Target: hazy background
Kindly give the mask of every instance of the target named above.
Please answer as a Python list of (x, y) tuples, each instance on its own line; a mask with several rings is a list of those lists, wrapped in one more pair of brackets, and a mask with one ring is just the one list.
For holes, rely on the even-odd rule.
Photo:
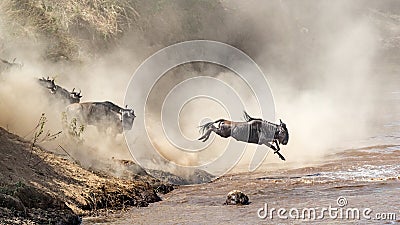
[[(125, 90), (130, 77), (141, 62), (157, 50), (180, 41), (199, 39), (217, 40), (233, 45), (248, 54), (261, 68), (266, 75), (275, 98), (277, 122), (280, 117), (287, 125), (290, 133), (289, 145), (281, 147), (287, 161), (282, 163), (276, 156), (268, 156), (266, 162), (284, 166), (296, 166), (313, 162), (331, 152), (358, 145), (360, 140), (368, 138), (383, 124), (381, 114), (391, 107), (378, 99), (388, 86), (399, 85), (385, 82), (399, 72), (391, 66), (399, 59), (400, 37), (400, 17), (396, 13), (400, 8), (399, 1), (286, 1), (186, 1), (182, 0), (170, 1), (120, 1), (114, 15), (105, 1), (97, 1), (98, 5), (85, 1), (79, 4), (72, 0), (62, 3), (50, 1), (28, 1), (24, 4), (8, 0), (1, 3), (0, 28), (0, 57), (11, 61), (15, 57), (25, 65), (20, 69), (2, 67), (0, 78), (0, 125), (20, 135), (29, 137), (42, 112), (46, 112), (49, 121), (48, 128), (55, 132), (61, 129), (60, 120), (63, 109), (48, 101), (48, 95), (34, 80), (39, 77), (54, 77), (58, 84), (70, 90), (75, 87), (82, 90), (82, 102), (111, 100), (122, 107)], [(158, 130), (160, 107), (164, 97), (173, 86), (185, 79), (197, 76), (211, 76), (221, 79), (233, 87), (244, 99), (250, 114), (256, 117), (260, 114), (254, 104), (254, 98), (245, 85), (240, 84), (235, 74), (219, 66), (195, 63), (169, 71), (157, 85), (157, 91), (153, 92), (147, 106), (155, 120), (147, 126), (153, 127), (152, 138), (165, 158), (179, 158), (180, 162), (189, 165), (217, 157), (227, 141), (216, 138), (209, 154), (183, 157), (170, 149)], [(64, 145), (76, 158), (90, 166), (103, 158), (130, 158), (122, 136), (98, 138), (100, 134), (93, 128), (88, 128), (84, 135), (85, 147), (77, 148), (62, 137), (55, 144), (49, 143), (51, 149), (57, 151), (57, 144)], [(198, 126), (203, 116), (216, 119), (229, 116), (217, 104), (198, 101), (182, 111), (180, 119), (181, 131), (190, 138), (196, 138)], [(253, 146), (247, 150), (241, 163), (246, 169), (254, 150)], [(139, 139), (133, 148), (146, 148)], [(136, 131), (139, 137), (144, 137), (143, 131)], [(92, 17), (86, 16), (85, 12), (91, 13)]]

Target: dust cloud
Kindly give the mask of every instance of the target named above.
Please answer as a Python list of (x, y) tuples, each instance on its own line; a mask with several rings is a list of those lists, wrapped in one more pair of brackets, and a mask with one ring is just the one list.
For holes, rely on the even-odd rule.
[[(287, 45), (281, 49), (283, 54), (280, 58), (284, 64), (268, 64), (270, 78), (274, 93), (277, 107), (277, 117), (282, 118), (288, 125), (291, 139), (289, 144), (284, 151), (288, 158), (292, 158), (300, 162), (310, 162), (330, 153), (357, 145), (357, 141), (367, 138), (375, 128), (371, 126), (374, 119), (376, 107), (375, 96), (379, 95), (381, 90), (377, 85), (377, 79), (385, 78), (375, 76), (373, 66), (379, 46), (379, 34), (366, 8), (363, 1), (357, 2), (338, 1), (332, 2), (323, 1), (319, 2), (299, 2), (294, 6), (285, 1), (280, 1), (279, 7), (282, 13), (287, 13), (282, 25), (288, 28), (283, 35)], [(262, 61), (270, 59), (270, 55), (261, 53), (259, 59)]]
[[(280, 166), (311, 163), (338, 149), (354, 145), (355, 141), (369, 136), (376, 109), (374, 98), (381, 90), (375, 84), (385, 77), (375, 76), (373, 66), (380, 43), (380, 33), (365, 1), (292, 1), (280, 0), (264, 2), (252, 0), (244, 1), (216, 1), (211, 11), (197, 10), (195, 15), (169, 12), (187, 12), (188, 7), (178, 1), (167, 5), (149, 19), (146, 26), (125, 33), (112, 49), (84, 59), (80, 63), (58, 62), (49, 62), (40, 58), (46, 47), (44, 39), (33, 43), (28, 40), (21, 41), (31, 50), (26, 52), (19, 43), (5, 47), (1, 54), (6, 58), (16, 57), (25, 63), (22, 69), (10, 69), (1, 73), (0, 125), (23, 136), (31, 132), (42, 112), (49, 116), (49, 128), (55, 131), (62, 129), (59, 122), (62, 109), (55, 109), (56, 105), (49, 103), (48, 94), (34, 81), (38, 77), (55, 77), (56, 83), (70, 90), (74, 87), (83, 90), (81, 102), (110, 100), (122, 106), (126, 86), (135, 69), (149, 55), (165, 46), (185, 40), (209, 39), (228, 43), (244, 51), (260, 66), (267, 77), (274, 95), (276, 107), (276, 123), (280, 118), (287, 124), (290, 134), (289, 144), (281, 148), (288, 162), (282, 162), (271, 154), (265, 162)], [(243, 98), (245, 108), (237, 108), (238, 112), (246, 110), (256, 118), (260, 113), (255, 101), (247, 86), (240, 82), (235, 74), (218, 66), (199, 63), (193, 63), (170, 71), (158, 82), (156, 90), (150, 95), (147, 107), (152, 123), (148, 124), (151, 138), (162, 157), (189, 166), (212, 160), (219, 156), (227, 142), (216, 137), (213, 144), (203, 153), (183, 155), (166, 141), (160, 124), (161, 106), (164, 98), (173, 87), (185, 79), (197, 76), (210, 76), (223, 80)], [(73, 144), (62, 141), (79, 161), (91, 165), (104, 156), (127, 159), (131, 157), (121, 134), (114, 137), (104, 136), (92, 127), (88, 127), (85, 137), (86, 150), (75, 148)], [(205, 117), (211, 119), (230, 118), (230, 112), (226, 112), (217, 104), (197, 99), (182, 109), (179, 120), (181, 134), (192, 140), (198, 137), (198, 126)], [(142, 138), (148, 138), (144, 130), (135, 130), (138, 137), (132, 147), (144, 149), (152, 146), (143, 146)], [(254, 146), (249, 146), (240, 163), (240, 167), (248, 165), (254, 152)], [(163, 168), (156, 156), (148, 156), (156, 168)], [(1, 34), (10, 32), (3, 23)], [(375, 3), (370, 7), (382, 7)], [(196, 2), (196, 9), (201, 8)], [(139, 119), (144, 115), (137, 115)]]
[[(289, 144), (281, 148), (288, 161), (282, 162), (271, 154), (265, 163), (272, 163), (276, 166), (298, 166), (318, 161), (327, 155), (347, 148), (356, 147), (360, 141), (368, 138), (375, 129), (377, 108), (385, 106), (377, 104), (376, 97), (382, 92), (382, 87), (377, 86), (385, 76), (376, 76), (374, 67), (380, 45), (380, 32), (376, 26), (376, 22), (366, 1), (304, 1), (300, 2), (282, 1), (272, 1), (260, 3), (260, 1), (231, 2), (223, 2), (224, 7), (235, 16), (225, 14), (223, 27), (219, 29), (227, 35), (216, 39), (233, 45), (245, 51), (261, 66), (269, 81), (275, 98), (276, 108), (276, 123), (280, 117), (287, 125), (290, 133)], [(228, 114), (218, 113), (214, 107), (209, 108), (193, 103), (193, 107), (188, 104), (187, 115), (182, 114), (180, 119), (188, 122), (180, 124), (185, 135), (195, 139), (194, 128), (202, 118), (195, 116), (207, 114), (210, 119), (229, 118)], [(234, 73), (217, 71), (213, 76), (223, 80), (244, 96), (245, 107), (237, 110), (248, 110), (251, 115), (258, 116), (257, 107), (245, 91), (247, 87), (232, 81), (237, 77)], [(249, 146), (238, 167), (247, 170), (255, 150), (254, 146)], [(226, 142), (217, 139), (214, 144), (209, 147), (210, 153), (208, 160), (218, 155)], [(180, 153), (173, 154), (174, 151), (166, 147), (166, 158), (183, 160), (187, 159)], [(213, 36), (213, 29), (206, 30), (202, 36)], [(196, 164), (202, 156), (198, 154), (191, 163)], [(207, 75), (207, 69), (202, 68), (201, 75)], [(158, 146), (168, 146), (164, 139)], [(170, 76), (171, 80), (178, 83), (179, 79)], [(150, 135), (155, 137), (161, 130)], [(378, 7), (375, 3), (369, 7)], [(159, 140), (164, 138), (160, 137), (154, 139)], [(169, 91), (168, 87), (163, 91)]]
[[(17, 62), (23, 62), (23, 68), (11, 67), (3, 67), (0, 76), (0, 126), (29, 140), (33, 139), (35, 132), (39, 131), (37, 125), (43, 112), (46, 120), (43, 133), (38, 144), (51, 151), (62, 154), (68, 153), (74, 160), (78, 161), (81, 165), (95, 169), (102, 169), (112, 159), (132, 159), (122, 134), (103, 133), (92, 126), (86, 126), (80, 139), (84, 142), (77, 143), (75, 139), (69, 137), (68, 130), (63, 123), (63, 115), (66, 105), (56, 98), (44, 87), (39, 84), (38, 78), (44, 77), (54, 79), (56, 84), (70, 91), (75, 87), (75, 91), (81, 90), (83, 96), (80, 102), (103, 101), (111, 101), (122, 107), (126, 84), (131, 76), (132, 62), (124, 62), (125, 53), (116, 51), (105, 56), (92, 59), (83, 59), (80, 63), (64, 61), (54, 62), (46, 60), (43, 56), (46, 50), (45, 40), (32, 40), (21, 38), (17, 40), (10, 40), (2, 39), (1, 58), (11, 61), (15, 56)], [(43, 136), (49, 131), (51, 135), (62, 131), (61, 135), (57, 135), (57, 139), (50, 141)], [(8, 36), (3, 32), (12, 32), (2, 23), (2, 36)], [(68, 118), (69, 127), (72, 118)], [(135, 57), (128, 57), (133, 61)]]

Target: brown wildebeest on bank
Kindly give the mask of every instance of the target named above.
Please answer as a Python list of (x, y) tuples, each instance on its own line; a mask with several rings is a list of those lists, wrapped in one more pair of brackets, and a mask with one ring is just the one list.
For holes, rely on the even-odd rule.
[(56, 84), (55, 83), (54, 79), (51, 79), (42, 77), (38, 80), (40, 85), (48, 89), (51, 95), (53, 95), (56, 99), (64, 104), (64, 105), (68, 105), (74, 103), (79, 103), (82, 96), (81, 95), (81, 91), (79, 91), (79, 93), (75, 91), (75, 88), (70, 92), (64, 88)]
[(77, 103), (71, 104), (66, 107), (66, 113), (67, 117), (72, 119), (75, 118), (83, 125), (92, 125), (97, 127), (101, 131), (106, 131), (108, 128), (112, 128), (115, 133), (122, 133), (124, 129), (129, 130), (132, 128), (135, 117), (134, 110), (126, 108), (122, 108), (111, 102), (107, 101), (103, 102), (91, 102)]

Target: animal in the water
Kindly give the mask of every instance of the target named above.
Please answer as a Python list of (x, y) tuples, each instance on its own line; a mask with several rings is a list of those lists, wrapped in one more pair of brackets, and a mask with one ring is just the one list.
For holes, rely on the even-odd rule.
[(45, 78), (43, 77), (38, 80), (40, 85), (46, 88), (47, 88), (51, 95), (52, 95), (59, 101), (60, 101), (66, 105), (68, 105), (74, 103), (79, 103), (81, 98), (82, 98), (81, 91), (77, 92), (76, 93), (75, 88), (70, 92), (64, 88), (63, 88), (55, 83), (54, 79), (50, 79), (49, 77)]
[(257, 118), (253, 118), (246, 113), (248, 112), (244, 112), (244, 116), (246, 121), (242, 122), (238, 122), (221, 119), (201, 125), (200, 129), (203, 134), (198, 140), (202, 140), (204, 142), (208, 140), (212, 132), (214, 132), (218, 135), (225, 138), (232, 137), (239, 141), (250, 143), (254, 143), (260, 145), (265, 145), (273, 149), (276, 154), (283, 160), (285, 160), (284, 156), (279, 152), (280, 150), (279, 144), (287, 145), (289, 138), (289, 133), (285, 123), (280, 120), (280, 124), (276, 124)]
[(66, 107), (66, 112), (67, 118), (71, 119), (75, 118), (83, 125), (92, 125), (97, 127), (101, 131), (107, 131), (108, 128), (110, 128), (117, 133), (122, 133), (124, 129), (128, 130), (132, 129), (133, 123), (136, 116), (133, 109), (126, 108), (122, 108), (113, 103), (108, 101), (102, 102), (89, 102), (77, 103), (71, 104)]
[(237, 190), (233, 190), (228, 193), (225, 203), (225, 205), (247, 205), (250, 203), (249, 200), (248, 196), (241, 191)]

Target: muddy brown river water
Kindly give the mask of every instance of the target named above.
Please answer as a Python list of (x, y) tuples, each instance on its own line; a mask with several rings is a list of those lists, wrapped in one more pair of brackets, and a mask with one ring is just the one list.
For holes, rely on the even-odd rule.
[[(400, 224), (400, 204), (399, 200), (400, 186), (400, 166), (398, 162), (400, 155), (400, 145), (385, 145), (346, 151), (321, 165), (288, 170), (233, 174), (229, 174), (211, 183), (191, 186), (183, 186), (163, 196), (163, 201), (153, 204), (146, 208), (135, 208), (121, 214), (113, 216), (103, 220), (99, 224), (259, 224), (297, 224), (301, 223), (348, 224)], [(251, 204), (243, 206), (229, 206), (223, 205), (226, 194), (233, 189), (240, 189), (249, 196)], [(302, 214), (304, 209), (316, 209), (310, 215), (307, 210)], [(85, 224), (96, 224), (87, 220)], [(323, 207), (327, 210), (322, 213)], [(282, 212), (278, 215), (280, 207)], [(265, 209), (260, 211), (260, 207)]]
[[(183, 186), (162, 197), (163, 201), (153, 204), (146, 208), (134, 208), (125, 213), (109, 217), (101, 222), (105, 224), (261, 224), (298, 224), (302, 223), (349, 224), (400, 224), (400, 166), (398, 162), (400, 155), (400, 146), (396, 145), (380, 146), (347, 151), (324, 165), (288, 170), (251, 173), (229, 174), (211, 183), (191, 186)], [(229, 206), (223, 205), (226, 194), (233, 189), (240, 189), (249, 196), (251, 203), (245, 206)], [(316, 209), (314, 214), (305, 214), (301, 217), (304, 209)], [(386, 151), (384, 158), (375, 152)], [(331, 208), (332, 212), (326, 211), (322, 213), (323, 208)], [(357, 210), (360, 214), (351, 214), (350, 210)], [(277, 213), (280, 208), (287, 213)], [(260, 208), (268, 209), (259, 212)]]
[[(318, 163), (296, 168), (276, 170), (272, 164), (255, 172), (228, 174), (210, 183), (190, 186), (181, 186), (169, 193), (162, 196), (163, 201), (153, 204), (145, 208), (134, 208), (122, 213), (103, 218), (84, 218), (84, 224), (251, 224), (360, 224), (400, 224), (400, 131), (399, 111), (393, 111), (389, 119), (382, 128), (381, 135), (371, 137), (366, 143), (364, 147), (353, 149), (344, 150), (326, 157)], [(251, 204), (243, 206), (229, 206), (223, 205), (227, 192), (238, 188), (249, 196)], [(391, 101), (396, 105), (400, 103), (400, 92), (393, 91), (389, 93)]]

